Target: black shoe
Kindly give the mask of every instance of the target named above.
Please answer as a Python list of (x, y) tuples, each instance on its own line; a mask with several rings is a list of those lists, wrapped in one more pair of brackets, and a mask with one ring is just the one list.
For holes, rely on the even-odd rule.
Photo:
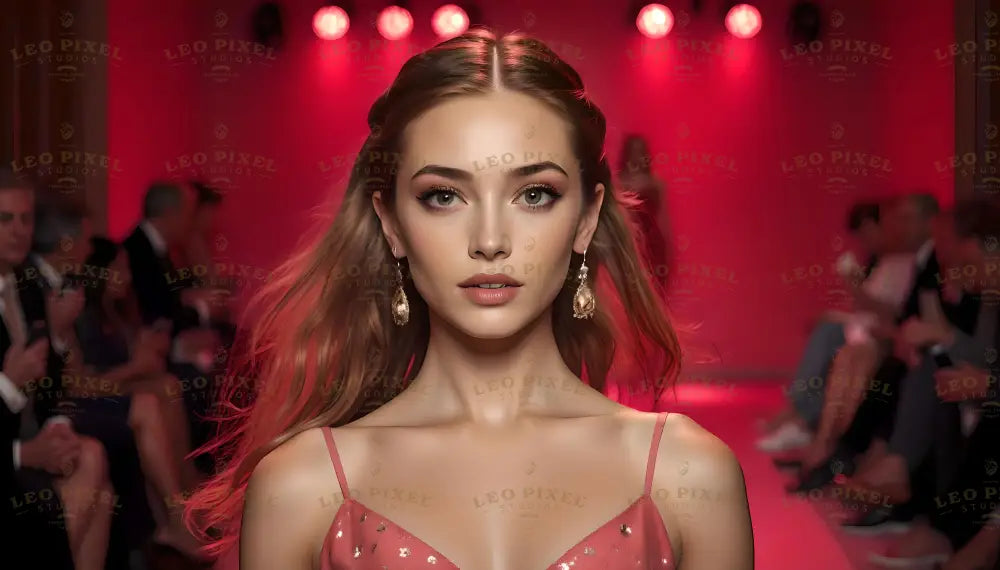
[(790, 493), (806, 493), (826, 487), (839, 475), (852, 476), (855, 468), (854, 462), (846, 454), (836, 451), (829, 461), (801, 475), (798, 481), (793, 482), (786, 487), (786, 491)]
[(802, 468), (802, 460), (800, 459), (786, 458), (780, 457), (776, 457), (772, 459), (775, 466), (780, 469), (797, 468)]
[(861, 535), (900, 534), (906, 532), (911, 526), (909, 522), (897, 520), (893, 515), (893, 509), (883, 507), (861, 513), (853, 519), (841, 523), (841, 529), (850, 534)]

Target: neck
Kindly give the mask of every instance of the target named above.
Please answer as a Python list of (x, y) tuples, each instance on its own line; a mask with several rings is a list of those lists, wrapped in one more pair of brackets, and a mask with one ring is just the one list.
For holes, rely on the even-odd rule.
[(564, 403), (568, 395), (594, 391), (581, 382), (564, 363), (557, 346), (552, 325), (551, 311), (547, 311), (517, 335), (504, 339), (490, 340), (474, 339), (432, 315), (428, 347), (422, 367), (412, 386), (413, 391), (434, 399), (449, 416), (481, 424), (502, 425)]

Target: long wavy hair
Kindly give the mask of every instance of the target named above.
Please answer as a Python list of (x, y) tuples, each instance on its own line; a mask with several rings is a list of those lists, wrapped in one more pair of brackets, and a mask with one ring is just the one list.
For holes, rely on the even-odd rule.
[[(386, 402), (404, 389), (421, 369), (429, 338), (428, 307), (408, 278), (403, 281), (412, 312), (407, 326), (393, 324), (387, 301), (396, 285), (396, 262), (384, 237), (371, 200), (373, 192), (382, 191), (385, 205), (393, 205), (397, 159), (403, 130), (417, 115), (449, 98), (485, 94), (502, 89), (531, 95), (560, 113), (571, 126), (574, 151), (582, 169), (582, 185), (586, 201), (592, 202), (597, 183), (607, 188), (595, 234), (587, 252), (587, 262), (597, 284), (598, 312), (591, 320), (574, 319), (571, 311), (576, 277), (571, 274), (553, 305), (553, 322), (560, 353), (568, 367), (597, 390), (602, 390), (615, 357), (617, 339), (629, 338), (628, 350), (645, 369), (635, 382), (659, 395), (675, 379), (681, 360), (677, 336), (634, 240), (622, 197), (613, 192), (611, 172), (604, 151), (606, 124), (604, 115), (587, 96), (580, 75), (541, 42), (516, 33), (499, 38), (487, 30), (476, 29), (439, 44), (407, 61), (390, 87), (375, 102), (368, 113), (369, 134), (360, 151), (335, 218), (325, 214), (297, 253), (280, 267), (249, 303), (242, 320), (250, 324), (232, 352), (240, 356), (221, 393), (225, 411), (219, 437), (195, 453), (215, 453), (222, 469), (187, 500), (186, 521), (208, 543), (209, 552), (219, 553), (237, 544), (246, 483), (258, 462), (268, 453), (306, 429), (347, 424)], [(612, 311), (628, 316), (623, 330), (610, 316)], [(574, 252), (569, 273), (574, 274), (582, 258)]]

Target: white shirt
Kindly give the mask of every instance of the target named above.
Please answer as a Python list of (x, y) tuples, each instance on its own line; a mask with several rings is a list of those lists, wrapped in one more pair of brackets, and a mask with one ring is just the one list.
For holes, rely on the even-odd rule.
[(915, 255), (917, 267), (920, 269), (924, 269), (929, 261), (930, 256), (934, 249), (935, 245), (934, 240), (927, 240), (917, 251)]
[[(0, 371), (0, 397), (8, 408), (15, 414), (19, 414), (27, 405), (29, 401), (27, 397), (20, 388), (15, 385), (12, 380)], [(21, 463), (20, 451), (21, 443), (18, 439), (13, 441), (13, 465), (15, 470), (20, 469)], [(0, 294), (7, 288), (13, 279), (13, 275), (9, 275), (0, 280)], [(13, 310), (22, 310), (20, 305)], [(0, 306), (4, 302), (0, 299)]]
[[(39, 271), (53, 291), (61, 291), (64, 279), (59, 272), (40, 256), (36, 254), (32, 254), (32, 260), (39, 270)], [(56, 337), (51, 338), (53, 348), (61, 355), (65, 354), (68, 348), (68, 343)]]
[(160, 256), (166, 256), (168, 252), (168, 247), (166, 241), (158, 230), (148, 221), (148, 220), (144, 220), (139, 224), (139, 228), (142, 230), (149, 240), (155, 252)]
[(878, 260), (870, 275), (862, 285), (862, 289), (872, 298), (887, 304), (897, 307), (901, 306), (906, 300), (912, 287), (916, 274), (917, 266), (920, 262), (918, 258), (911, 254), (889, 254)]
[(53, 290), (58, 291), (62, 290), (63, 280), (63, 276), (43, 258), (36, 254), (31, 254), (32, 262), (38, 267), (39, 271), (48, 284)]

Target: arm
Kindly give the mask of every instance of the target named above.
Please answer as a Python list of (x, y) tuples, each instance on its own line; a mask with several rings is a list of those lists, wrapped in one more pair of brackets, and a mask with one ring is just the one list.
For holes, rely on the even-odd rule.
[[(726, 444), (682, 414), (669, 414), (658, 456), (654, 485), (677, 490), (672, 501), (659, 507), (668, 511), (665, 516), (675, 521), (680, 531), (680, 552), (675, 554), (677, 567), (682, 570), (752, 570), (754, 566), (754, 539), (743, 473), (733, 453)], [(682, 489), (690, 491), (684, 499), (679, 496)]]
[(313, 429), (297, 436), (276, 449), (259, 462), (249, 479), (244, 502), (240, 540), (239, 570), (311, 570), (316, 567), (322, 543), (335, 513), (318, 499), (331, 494), (336, 482), (321, 430)]

